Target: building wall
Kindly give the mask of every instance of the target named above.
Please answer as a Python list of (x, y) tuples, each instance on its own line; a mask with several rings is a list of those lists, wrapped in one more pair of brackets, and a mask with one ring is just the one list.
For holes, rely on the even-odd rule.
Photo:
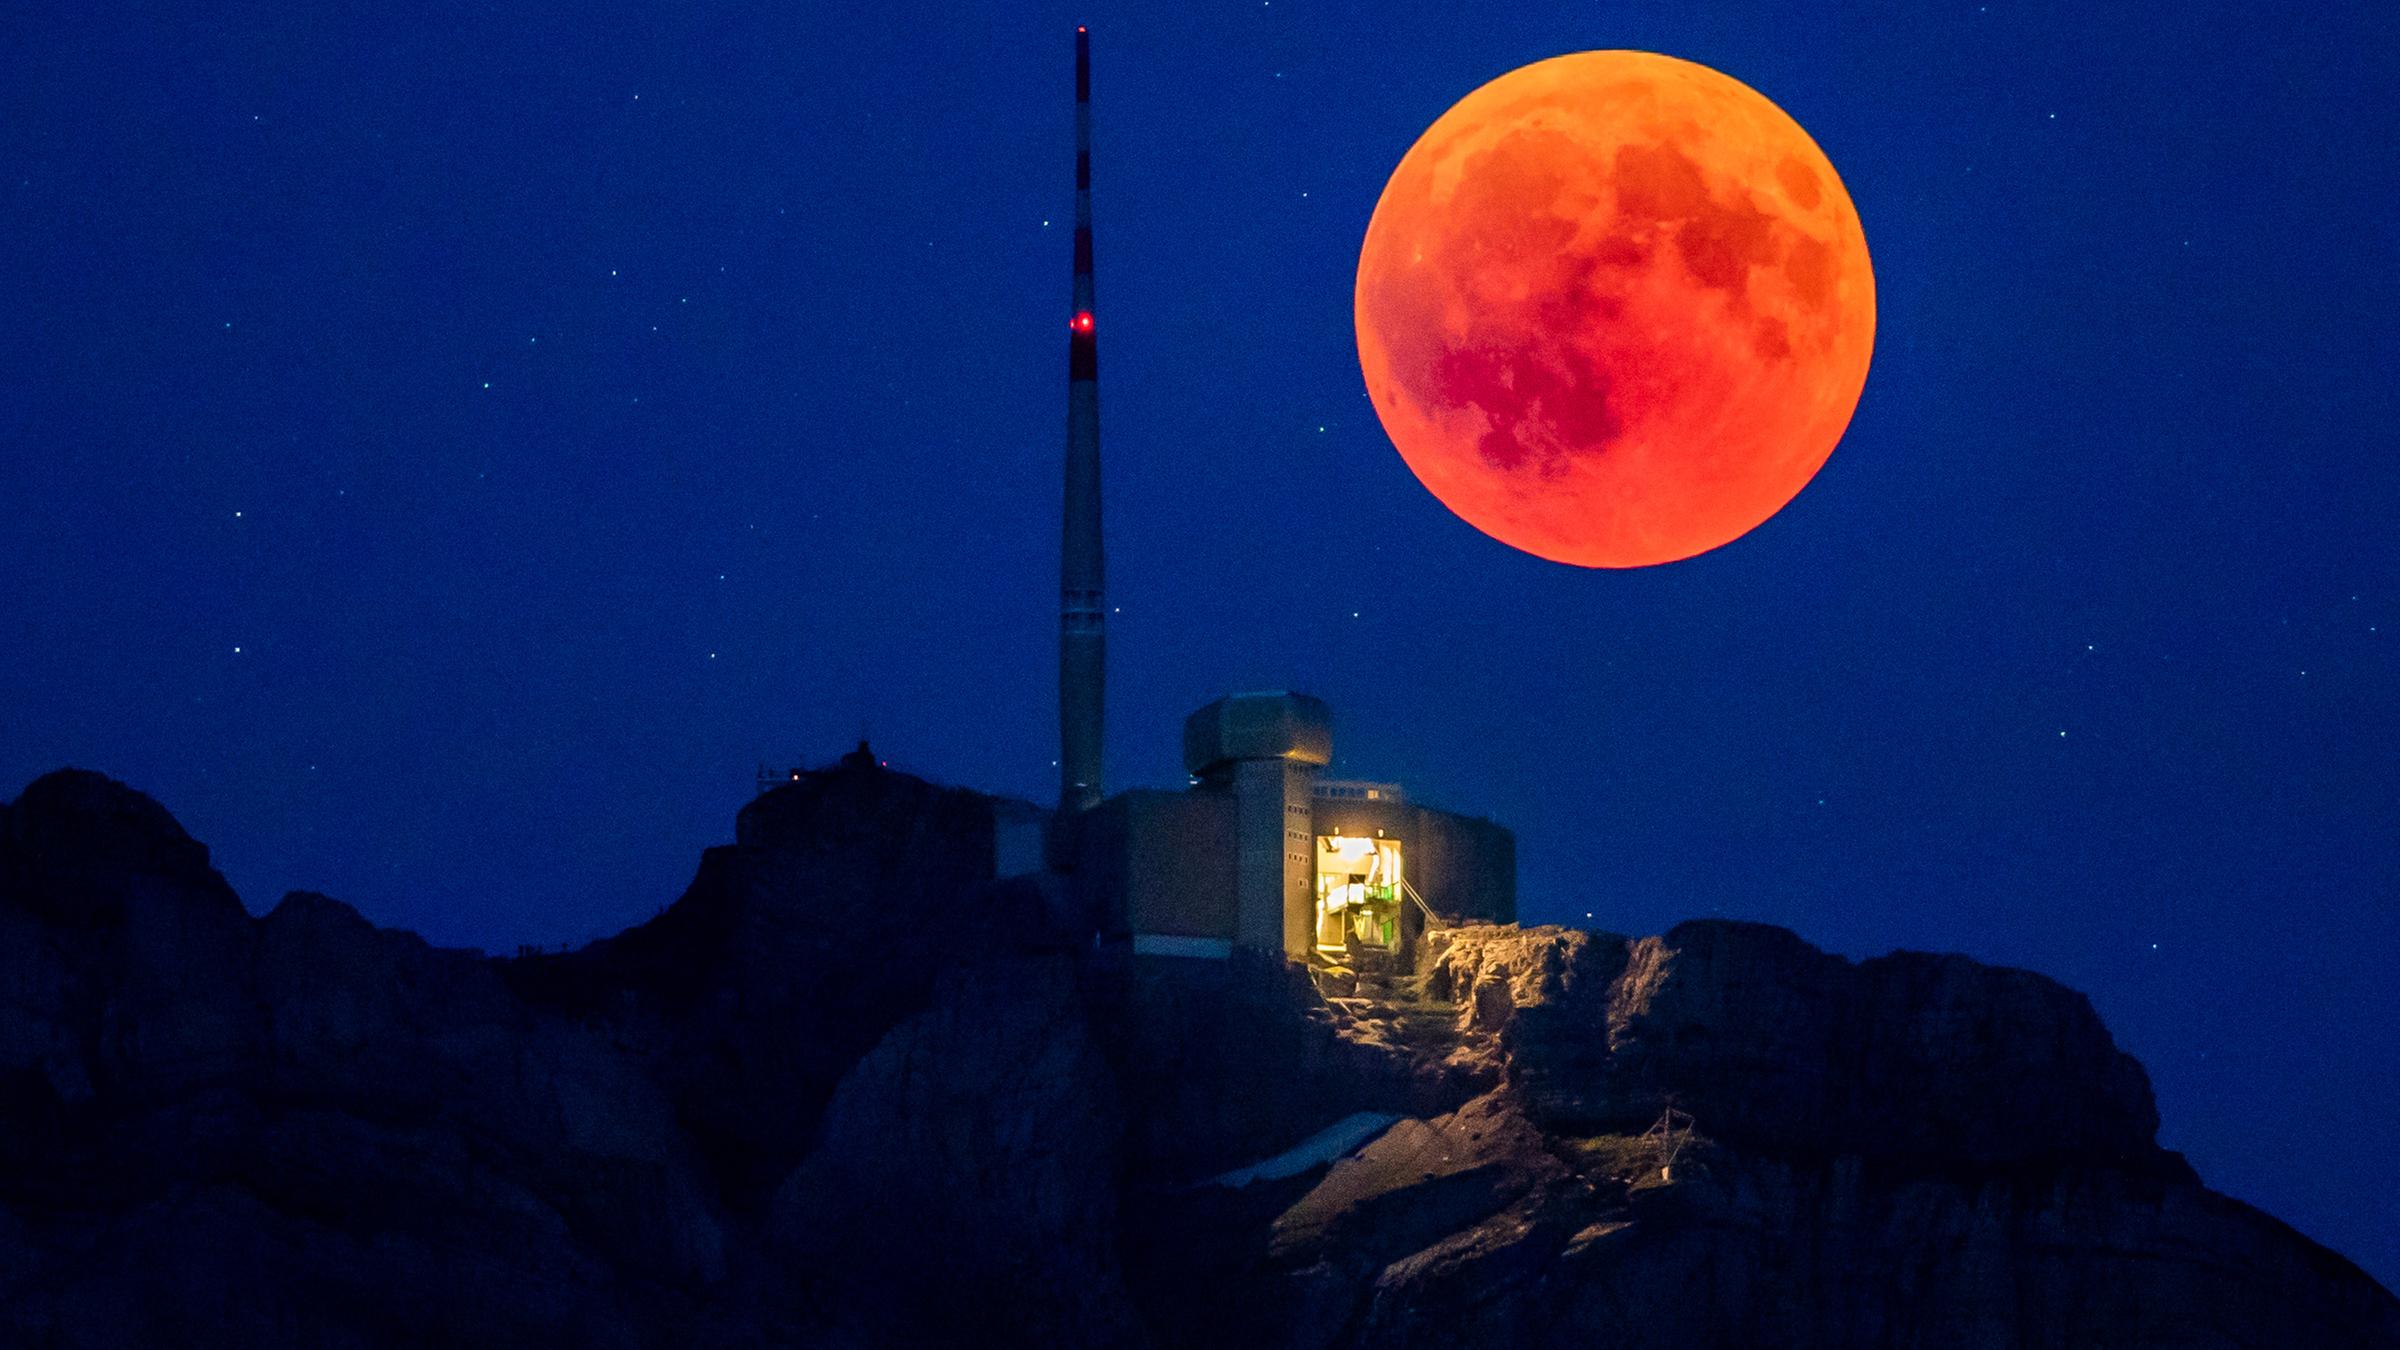
[(1097, 915), (1103, 935), (1120, 939), (1138, 934), (1230, 940), (1236, 936), (1235, 803), (1230, 793), (1136, 790), (1114, 796), (1081, 817), (1074, 886), (1086, 896), (1086, 912)]
[[(1489, 821), (1402, 802), (1318, 798), (1315, 802), (1315, 833), (1373, 837), (1378, 830), (1401, 841), (1403, 875), (1432, 908), (1448, 920), (1481, 919), (1513, 923), (1516, 911), (1514, 838), (1510, 831)], [(1411, 958), (1427, 922), (1423, 913), (1411, 902), (1401, 909), (1401, 940), (1403, 956)], [(1302, 901), (1313, 915), (1313, 881), (1310, 895)]]
[[(1495, 823), (1402, 802), (1311, 798), (1315, 767), (1284, 761), (1249, 761), (1223, 784), (1178, 792), (1140, 789), (1119, 794), (1078, 818), (1075, 870), (1070, 880), (1081, 913), (1092, 915), (1105, 938), (1196, 938), (1303, 960), (1313, 951), (1315, 836), (1336, 833), (1372, 837), (1379, 828), (1402, 841), (1405, 877), (1444, 918), (1514, 921), (1516, 909), (1514, 835)], [(1424, 914), (1409, 903), (1401, 909), (1402, 953), (1411, 960), (1425, 925)]]
[(1046, 865), (1051, 813), (1030, 803), (1015, 799), (994, 797), (992, 801), (994, 828), (994, 876), (1004, 878), (1041, 873)]
[(1404, 801), (1369, 801), (1360, 799), (1318, 798), (1313, 801), (1314, 834), (1373, 837), (1379, 828), (1403, 840), (1406, 873), (1413, 879), (1413, 846), (1418, 809)]
[(1424, 808), (1422, 827), (1441, 849), (1440, 896), (1419, 882), (1419, 888), (1444, 916), (1453, 920), (1481, 919), (1499, 923), (1515, 922), (1517, 909), (1515, 840), (1512, 831), (1488, 820)]
[(1509, 923), (1515, 919), (1515, 861), (1513, 833), (1489, 821), (1411, 804), (1319, 798), (1315, 803), (1315, 833), (1373, 837), (1378, 829), (1402, 841), (1404, 877), (1446, 918), (1477, 918)]
[(1252, 951), (1302, 958), (1309, 952), (1313, 889), (1313, 833), (1310, 789), (1317, 773), (1316, 765), (1282, 759), (1242, 760), (1233, 770), (1233, 793), (1236, 803), (1236, 945)]

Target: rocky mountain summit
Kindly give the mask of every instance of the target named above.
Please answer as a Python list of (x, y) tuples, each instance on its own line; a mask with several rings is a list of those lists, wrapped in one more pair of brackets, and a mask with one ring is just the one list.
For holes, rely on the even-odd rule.
[(1160, 959), (1136, 966), (1091, 944), (1030, 879), (997, 880), (991, 800), (852, 761), (764, 795), (659, 918), (575, 952), (503, 960), (437, 948), (304, 892), (253, 918), (165, 809), (99, 774), (55, 772), (0, 809), (0, 1343), (44, 1346), (237, 1345), (1593, 1347), (2400, 1347), (2400, 1302), (2349, 1263), (2257, 1210), (2206, 1190), (2179, 1157), (2159, 1149), (2149, 1083), (2079, 995), (2037, 975), (1909, 952), (1852, 964), (1766, 925), (1705, 921), (1641, 939), (1553, 928), (1467, 927), (1434, 933), (1425, 972), (1407, 981), (1318, 983), (1283, 964)]

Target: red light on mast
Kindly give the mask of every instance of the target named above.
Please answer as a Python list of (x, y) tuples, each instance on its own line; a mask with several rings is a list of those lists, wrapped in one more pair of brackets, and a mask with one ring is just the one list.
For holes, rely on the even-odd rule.
[(1082, 334), (1088, 334), (1092, 332), (1094, 327), (1094, 319), (1092, 313), (1088, 310), (1077, 312), (1070, 321), (1070, 327), (1072, 331)]

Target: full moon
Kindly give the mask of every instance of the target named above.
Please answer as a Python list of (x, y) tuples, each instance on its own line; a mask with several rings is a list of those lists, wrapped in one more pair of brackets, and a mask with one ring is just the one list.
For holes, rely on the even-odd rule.
[(1368, 393), (1386, 431), (1419, 481), (1456, 514), (1495, 539), (1546, 559), (1590, 567), (1636, 567), (1687, 558), (1741, 537), (1790, 502), (1826, 461), (1852, 418), (1871, 360), (1875, 314), (1873, 275), (1859, 216), (1827, 157), (1798, 124), (1759, 92), (1708, 67), (1650, 52), (1602, 51), (1561, 56), (1517, 69), (1473, 91), (1438, 119), (1406, 154), (1383, 190), (1365, 235), (1354, 292), (1357, 342)]

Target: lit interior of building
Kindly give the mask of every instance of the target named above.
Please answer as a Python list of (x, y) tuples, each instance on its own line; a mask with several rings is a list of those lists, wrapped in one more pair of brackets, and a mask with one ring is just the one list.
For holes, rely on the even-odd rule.
[(1320, 952), (1337, 958), (1356, 948), (1391, 950), (1399, 947), (1403, 853), (1400, 839), (1334, 836), (1318, 836), (1315, 872), (1315, 942)]

